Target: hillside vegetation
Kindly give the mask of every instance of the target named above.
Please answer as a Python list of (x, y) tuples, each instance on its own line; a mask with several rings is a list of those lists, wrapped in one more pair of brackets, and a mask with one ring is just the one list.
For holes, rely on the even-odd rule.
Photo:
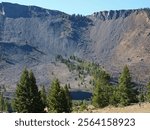
[(21, 76), (19, 81), (16, 86), (16, 90), (12, 99), (7, 98), (3, 95), (7, 91), (5, 87), (1, 87), (0, 92), (1, 95), (0, 100), (0, 111), (5, 112), (26, 112), (30, 113), (33, 112), (37, 113), (46, 112), (56, 112), (60, 113), (65, 112), (129, 112), (128, 110), (137, 109), (136, 112), (148, 112), (149, 107), (149, 103), (145, 103), (150, 101), (150, 83), (146, 84), (145, 89), (138, 88), (134, 82), (132, 82), (132, 77), (128, 68), (128, 66), (125, 66), (118, 80), (118, 83), (113, 82), (111, 76), (102, 68), (98, 64), (87, 62), (89, 61), (84, 61), (79, 58), (72, 56), (68, 59), (63, 58), (63, 57), (59, 55), (56, 57), (56, 61), (64, 63), (68, 67), (70, 72), (75, 72), (78, 74), (77, 81), (81, 81), (81, 85), (85, 85), (85, 80), (88, 75), (90, 77), (89, 84), (92, 88), (88, 90), (92, 92), (92, 97), (88, 99), (76, 101), (72, 99), (70, 89), (71, 83), (65, 85), (61, 85), (59, 79), (54, 79), (47, 92), (43, 85), (40, 91), (36, 83), (36, 79), (32, 71), (28, 71), (27, 69), (24, 69)]

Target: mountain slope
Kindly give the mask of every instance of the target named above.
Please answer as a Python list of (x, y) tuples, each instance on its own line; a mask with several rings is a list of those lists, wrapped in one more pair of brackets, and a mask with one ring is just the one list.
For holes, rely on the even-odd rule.
[[(139, 78), (139, 81), (149, 80), (149, 74), (150, 70), (149, 65), (149, 53), (150, 47), (149, 49), (150, 37), (149, 35), (150, 31), (150, 20), (147, 13), (145, 8), (145, 10), (138, 10), (118, 11), (114, 11), (114, 13), (111, 17), (113, 18), (109, 19), (104, 20), (94, 15), (89, 17), (93, 19), (95, 27), (94, 25), (90, 30), (91, 34), (92, 35), (90, 35), (94, 42), (92, 45), (93, 51), (93, 55), (95, 55), (97, 62), (98, 62), (107, 68), (110, 72), (119, 73), (118, 70), (121, 70), (122, 68), (125, 64), (129, 65), (131, 70), (136, 77), (137, 78)], [(127, 15), (123, 14), (120, 13), (125, 11)], [(118, 15), (116, 14), (119, 13)], [(117, 18), (115, 17), (118, 16)]]
[[(150, 34), (150, 28), (149, 9), (130, 10), (108, 11), (98, 12), (88, 16), (74, 15), (69, 15), (65, 13), (57, 11), (49, 10), (34, 6), (26, 6), (8, 3), (1, 3), (0, 6), (0, 84), (7, 84), (14, 87), (24, 66), (33, 69), (38, 80), (38, 84), (44, 83), (48, 84), (52, 77), (51, 73), (53, 72), (52, 68), (58, 71), (58, 67), (54, 67), (55, 57), (59, 55), (66, 57), (73, 55), (75, 55), (84, 59), (99, 63), (116, 78), (125, 64), (129, 65), (129, 67), (134, 77), (134, 80), (143, 83), (147, 82), (149, 79), (150, 66), (149, 68)], [(61, 82), (71, 82), (72, 80), (67, 79), (68, 75)], [(65, 67), (62, 64), (60, 71)], [(60, 75), (58, 72), (56, 76)]]

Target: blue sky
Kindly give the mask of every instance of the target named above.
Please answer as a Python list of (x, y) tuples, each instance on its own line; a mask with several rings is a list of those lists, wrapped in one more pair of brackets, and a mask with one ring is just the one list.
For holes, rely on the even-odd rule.
[(96, 12), (106, 10), (111, 10), (128, 9), (134, 9), (148, 7), (150, 8), (150, 0), (0, 0), (0, 2), (9, 2), (22, 4), (27, 5), (34, 5), (50, 9), (59, 10), (69, 14), (81, 14), (86, 15), (91, 14), (94, 12)]

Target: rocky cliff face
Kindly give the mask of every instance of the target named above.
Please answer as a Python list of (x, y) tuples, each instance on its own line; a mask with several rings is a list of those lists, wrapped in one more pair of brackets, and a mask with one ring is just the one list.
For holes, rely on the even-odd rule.
[(28, 67), (32, 69), (36, 74), (39, 83), (47, 83), (51, 75), (49, 72), (50, 68), (54, 68), (50, 65), (52, 65), (56, 55), (60, 54), (66, 57), (71, 55), (75, 55), (82, 58), (92, 61), (97, 62), (116, 77), (117, 77), (120, 71), (125, 64), (129, 65), (133, 75), (134, 75), (134, 79), (144, 83), (149, 80), (149, 75), (150, 69), (149, 65), (150, 49), (150, 28), (149, 9), (129, 10), (112, 11), (108, 11), (98, 12), (88, 16), (73, 15), (69, 15), (65, 13), (57, 11), (49, 10), (38, 7), (32, 6), (25, 6), (16, 4), (6, 3), (1, 3), (0, 6), (0, 84), (5, 84), (12, 85), (16, 83), (19, 77), (21, 71), (24, 66)]
[(99, 12), (95, 12), (92, 16), (96, 18), (104, 21), (107, 20), (115, 20), (119, 18), (125, 18), (132, 14), (132, 13), (140, 11), (138, 10), (114, 10), (116, 11), (112, 10), (110, 11), (105, 11)]

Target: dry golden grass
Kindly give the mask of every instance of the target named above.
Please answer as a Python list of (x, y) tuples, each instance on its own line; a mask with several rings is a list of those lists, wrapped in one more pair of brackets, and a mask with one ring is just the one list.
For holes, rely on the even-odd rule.
[(150, 113), (150, 103), (143, 103), (140, 105), (138, 104), (132, 105), (125, 107), (116, 107), (118, 108), (110, 106), (100, 109), (95, 109), (94, 107), (90, 106), (89, 106), (87, 110), (83, 112), (99, 113)]

